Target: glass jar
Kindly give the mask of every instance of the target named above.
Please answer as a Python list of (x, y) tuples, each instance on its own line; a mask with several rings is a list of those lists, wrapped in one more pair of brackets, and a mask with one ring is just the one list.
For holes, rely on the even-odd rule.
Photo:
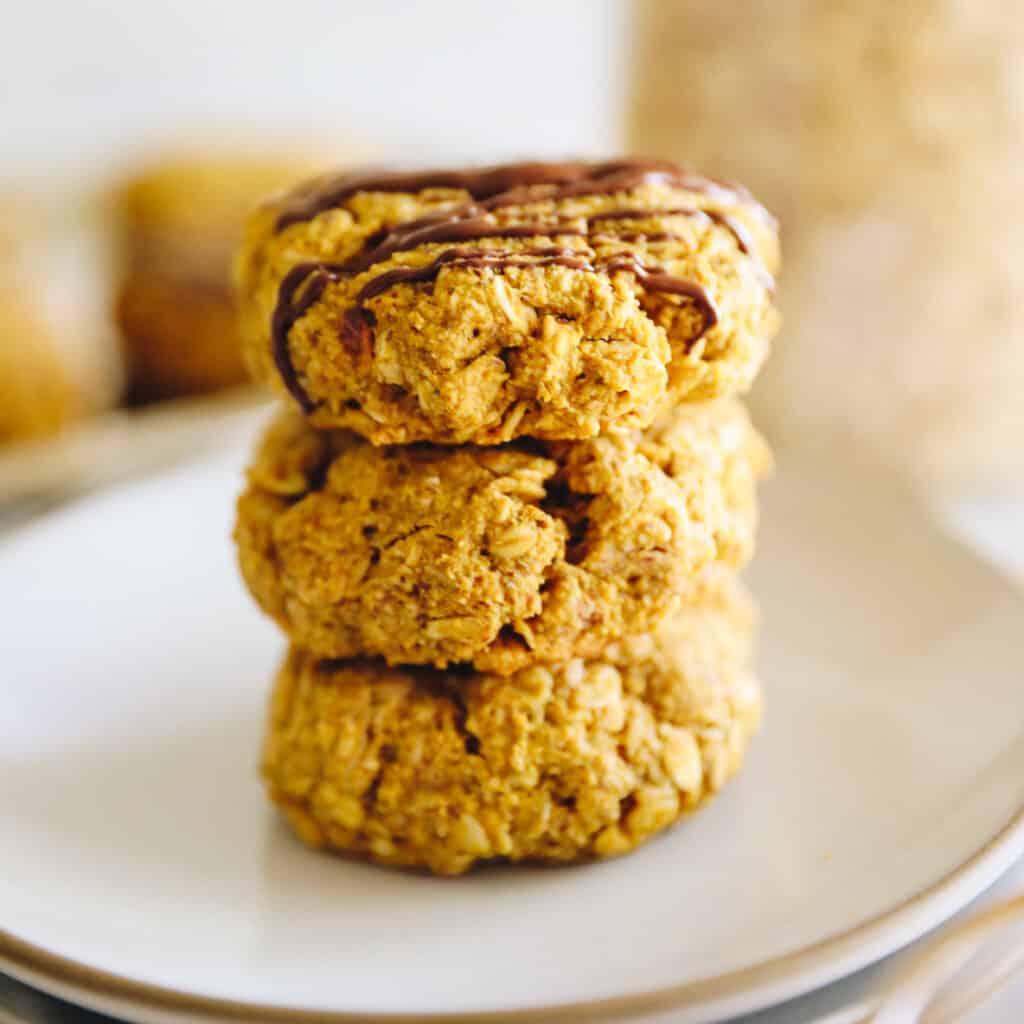
[(1024, 477), (1024, 18), (1010, 0), (744, 0), (730, 4), (644, 0), (637, 4), (628, 134), (633, 151), (674, 156), (748, 185), (782, 220), (784, 261), (780, 297), (786, 323), (752, 400), (763, 426), (778, 443), (821, 447), (898, 470), (919, 482), (943, 488)]

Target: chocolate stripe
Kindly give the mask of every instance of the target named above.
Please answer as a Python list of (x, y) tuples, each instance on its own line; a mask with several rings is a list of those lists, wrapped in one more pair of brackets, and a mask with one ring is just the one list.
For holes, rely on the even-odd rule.
[[(359, 252), (343, 264), (344, 270), (353, 275), (360, 273), (400, 252), (411, 250), (421, 245), (470, 241), (487, 238), (540, 237), (586, 237), (586, 233), (565, 223), (554, 222), (499, 225), (480, 216), (461, 217), (458, 211), (448, 211), (393, 228), (380, 242)], [(472, 207), (474, 215), (478, 208)]]
[(595, 194), (612, 194), (652, 182), (663, 182), (685, 190), (717, 196), (727, 201), (748, 205), (770, 221), (770, 216), (743, 187), (710, 179), (670, 161), (634, 159), (593, 163), (582, 162), (522, 163), (471, 170), (448, 170), (406, 173), (394, 172), (347, 174), (319, 180), (292, 194), (280, 212), (275, 225), (279, 232), (294, 224), (310, 220), (319, 214), (342, 205), (360, 192), (414, 193), (434, 188), (461, 190), (490, 209), (521, 203), (524, 195), (543, 187), (548, 191), (543, 198), (558, 199)]
[[(280, 284), (271, 323), (272, 347), (275, 365), (287, 389), (307, 414), (313, 410), (314, 404), (298, 379), (288, 345), (288, 335), (293, 325), (319, 298), (330, 279), (330, 265), (306, 262), (296, 265), (285, 276)], [(314, 277), (297, 301), (295, 293)]]
[(745, 254), (756, 256), (756, 249), (748, 231), (742, 223), (731, 215), (712, 209), (693, 207), (678, 207), (658, 210), (639, 208), (632, 208), (602, 212), (590, 216), (590, 223), (612, 220), (654, 219), (667, 216), (703, 216), (727, 229), (734, 237), (740, 250)]

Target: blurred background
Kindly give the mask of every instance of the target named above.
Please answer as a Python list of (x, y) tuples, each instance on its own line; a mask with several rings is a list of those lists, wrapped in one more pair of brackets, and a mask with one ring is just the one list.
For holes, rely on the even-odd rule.
[(370, 4), (333, 0), (294, 0), (285, 9), (253, 0), (41, 1), (19, 7), (1, 35), (0, 273), (0, 497), (19, 497), (102, 481), (195, 447), (251, 400), (235, 346), (228, 266), (244, 212), (263, 194), (321, 168), (366, 162), (433, 162), (634, 152), (675, 157), (748, 184), (782, 219), (786, 260), (780, 296), (786, 323), (752, 401), (762, 425), (779, 447), (808, 447), (899, 475), (931, 493), (1018, 493), (1024, 485), (1024, 262), (1018, 259), (1024, 216), (1018, 173), (1024, 151), (1024, 20), (1012, 3), (972, 0), (741, 0), (715, 6), (691, 0), (526, 0), (501, 6), (464, 0)]

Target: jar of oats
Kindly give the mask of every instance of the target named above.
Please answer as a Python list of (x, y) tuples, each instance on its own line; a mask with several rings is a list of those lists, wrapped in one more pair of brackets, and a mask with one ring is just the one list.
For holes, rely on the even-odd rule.
[(920, 483), (942, 488), (1021, 478), (1024, 465), (1024, 19), (1017, 4), (993, 0), (743, 0), (738, 5), (644, 0), (636, 5), (629, 131), (631, 149), (679, 157), (748, 184), (782, 220), (785, 263), (780, 298), (786, 323), (753, 400), (763, 426), (782, 445), (817, 446), (900, 471)]

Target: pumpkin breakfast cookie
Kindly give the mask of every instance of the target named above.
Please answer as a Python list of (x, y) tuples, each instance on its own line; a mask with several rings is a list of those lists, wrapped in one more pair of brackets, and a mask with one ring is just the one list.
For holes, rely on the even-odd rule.
[(247, 358), (256, 377), (290, 393), (316, 428), (348, 427), (378, 444), (414, 442), (493, 444), (524, 436), (546, 439), (577, 439), (649, 425), (665, 399), (705, 399), (746, 390), (760, 366), (777, 323), (772, 275), (779, 261), (775, 221), (746, 191), (663, 161), (623, 160), (603, 163), (529, 163), (475, 170), (351, 175), (318, 180), (264, 205), (251, 219), (237, 265)]
[(713, 563), (738, 568), (752, 553), (756, 516), (755, 486), (770, 457), (737, 401), (686, 404), (666, 412), (647, 430), (577, 442), (516, 442), (496, 447), (412, 445), (376, 448), (348, 431), (314, 431), (295, 409), (282, 411), (267, 430), (249, 470), (249, 485), (239, 500), (235, 533), (243, 577), (260, 605), (282, 625), (291, 641), (318, 657), (383, 656), (389, 663), (445, 664), (470, 661), (480, 670), (509, 673), (532, 661), (598, 654), (612, 639), (653, 628), (701, 583), (701, 574)]
[(390, 668), (376, 661), (322, 662), (294, 647), (280, 670), (272, 700), (262, 768), (270, 793), (303, 841), (391, 865), (420, 866), (440, 874), (460, 874), (477, 862), (497, 859), (566, 862), (624, 854), (706, 802), (737, 771), (760, 718), (761, 691), (747, 668), (752, 620), (751, 606), (731, 580), (700, 604), (669, 618), (655, 634), (640, 635), (612, 646), (600, 658), (527, 668), (508, 678), (474, 672)]

